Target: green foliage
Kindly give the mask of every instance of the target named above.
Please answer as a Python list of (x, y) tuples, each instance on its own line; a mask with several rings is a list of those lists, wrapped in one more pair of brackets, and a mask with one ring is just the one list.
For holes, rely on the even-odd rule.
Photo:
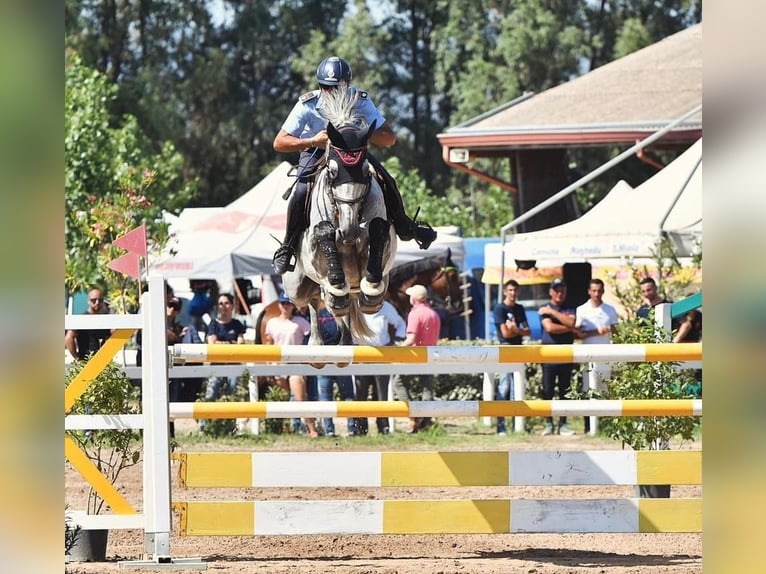
[(394, 178), (399, 186), (407, 213), (413, 218), (417, 212), (417, 217), (435, 226), (459, 226), (465, 236), (480, 237), (490, 237), (496, 235), (497, 229), (511, 219), (513, 212), (507, 192), (492, 185), (484, 195), (466, 198), (457, 188), (449, 190), (446, 198), (437, 196), (431, 191), (415, 169), (403, 171), (400, 160), (394, 156), (383, 163)]
[[(162, 217), (162, 211), (176, 212), (187, 203), (194, 193), (194, 185), (186, 182), (182, 176), (183, 158), (169, 141), (151, 143), (142, 132), (135, 118), (129, 115), (115, 118), (111, 110), (119, 90), (103, 75), (85, 66), (77, 54), (70, 54), (66, 71), (65, 128), (65, 283), (69, 290), (85, 289), (94, 284), (110, 284), (119, 276), (106, 270), (106, 262), (125, 252), (110, 247), (111, 242), (124, 233), (145, 223), (150, 247), (161, 248), (167, 239), (167, 226)], [(113, 289), (110, 299), (120, 298), (126, 284), (121, 281)]]
[[(219, 419), (209, 419), (205, 421), (205, 424), (200, 426), (201, 431), (203, 435), (216, 438), (234, 436), (237, 432), (237, 428), (236, 419), (228, 418), (221, 418)], [(251, 376), (249, 371), (244, 371), (237, 380), (237, 385), (234, 394), (222, 394), (215, 402), (245, 402), (249, 401), (249, 391), (248, 384)], [(224, 390), (226, 385), (221, 385)], [(204, 401), (203, 397), (200, 401)]]
[(69, 516), (65, 516), (65, 544), (64, 548), (65, 552), (65, 555), (69, 555), (72, 549), (76, 543), (81, 531), (81, 527), (79, 525), (71, 526), (71, 519)]
[[(425, 0), (373, 2), (337, 0), (318, 2), (222, 2), (215, 12), (204, 2), (94, 2), (90, 0), (66, 0), (65, 5), (66, 47), (103, 75), (111, 92), (91, 101), (93, 130), (85, 130), (87, 152), (71, 156), (91, 165), (78, 166), (93, 176), (85, 189), (87, 194), (116, 188), (116, 181), (109, 182), (110, 160), (119, 158), (110, 146), (98, 145), (126, 112), (134, 117), (156, 153), (167, 139), (183, 154), (183, 173), (188, 181), (199, 181), (200, 193), (196, 206), (227, 204), (265, 175), (281, 159), (295, 160), (295, 154), (278, 157), (271, 142), (300, 94), (315, 87), (314, 73), (319, 60), (335, 53), (351, 61), (356, 83), (370, 94), (398, 134), (397, 146), (379, 151), (381, 158), (400, 157), (403, 173), (414, 169), (436, 195), (447, 199), (451, 207), (443, 217), (430, 219), (462, 226), (465, 232), (488, 237), (498, 232), (485, 229), (482, 197), (491, 193), (511, 204), (505, 193), (489, 191), (485, 183), (450, 168), (442, 160), (438, 134), (508, 102), (526, 90), (541, 91), (611, 61), (614, 56), (658, 40), (701, 20), (701, 3), (684, 0), (637, 0), (629, 2), (552, 2), (545, 0)], [(488, 174), (506, 174), (510, 169), (500, 161), (491, 162)], [(604, 162), (582, 162), (585, 173)], [(110, 115), (101, 115), (100, 100), (107, 103)], [(142, 173), (145, 166), (128, 163)]]
[[(141, 455), (140, 433), (135, 430), (89, 430), (85, 431), (68, 431), (69, 435), (111, 484), (115, 483), (122, 471), (138, 463)], [(110, 362), (95, 379), (77, 401), (71, 410), (71, 414), (136, 414), (141, 413), (139, 391), (116, 363)], [(92, 514), (99, 514), (105, 502), (92, 487), (89, 489), (87, 511)], [(71, 364), (65, 378), (65, 386), (69, 386), (88, 361), (78, 361)]]
[[(677, 362), (640, 363), (617, 363), (613, 368), (611, 377), (607, 383), (607, 390), (603, 392), (592, 392), (592, 397), (600, 399), (669, 399), (694, 398), (696, 382), (692, 369), (679, 370)], [(693, 440), (695, 430), (700, 424), (699, 417), (605, 417), (600, 420), (600, 431), (606, 436), (618, 440), (636, 450), (659, 450), (668, 448), (671, 440), (678, 438), (683, 441)], [(617, 332), (613, 339), (613, 343), (647, 343), (666, 342), (670, 341), (670, 333), (654, 323), (652, 316), (649, 320), (628, 321), (618, 325)]]
[[(263, 425), (264, 432), (274, 434), (286, 434), (289, 430), (289, 420), (281, 418), (268, 418), (263, 420)], [(263, 400), (267, 402), (284, 402), (289, 401), (290, 397), (289, 391), (276, 385), (272, 385), (268, 389)]]

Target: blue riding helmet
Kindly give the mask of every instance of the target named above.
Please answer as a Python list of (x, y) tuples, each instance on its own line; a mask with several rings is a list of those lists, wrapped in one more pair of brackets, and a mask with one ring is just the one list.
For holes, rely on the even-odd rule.
[(320, 86), (327, 87), (337, 87), (341, 82), (350, 83), (352, 76), (351, 67), (346, 61), (338, 57), (333, 56), (325, 59), (319, 64), (316, 74), (317, 80)]

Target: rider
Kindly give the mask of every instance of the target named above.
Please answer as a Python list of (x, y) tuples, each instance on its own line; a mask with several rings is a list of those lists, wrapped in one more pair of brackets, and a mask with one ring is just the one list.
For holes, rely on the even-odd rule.
[[(318, 171), (320, 161), (328, 142), (327, 121), (321, 114), (322, 93), (335, 89), (340, 85), (349, 86), (352, 75), (350, 65), (344, 60), (335, 56), (322, 60), (316, 71), (319, 88), (302, 95), (284, 122), (273, 143), (275, 151), (285, 153), (300, 152), (298, 180), (288, 206), (287, 224), (284, 241), (274, 254), (273, 265), (276, 273), (280, 275), (293, 270), (299, 237), (308, 226), (306, 218), (306, 198), (309, 183)], [(378, 175), (382, 190), (389, 219), (393, 222), (397, 235), (403, 240), (415, 239), (421, 249), (427, 249), (436, 237), (436, 233), (427, 223), (414, 221), (406, 215), (400, 194), (396, 184), (377, 159), (368, 153), (367, 157)], [(351, 86), (360, 95), (355, 107), (355, 112), (362, 116), (369, 126), (375, 120), (376, 128), (369, 140), (373, 144), (387, 148), (395, 144), (396, 136), (384, 117), (369, 98), (367, 93)]]

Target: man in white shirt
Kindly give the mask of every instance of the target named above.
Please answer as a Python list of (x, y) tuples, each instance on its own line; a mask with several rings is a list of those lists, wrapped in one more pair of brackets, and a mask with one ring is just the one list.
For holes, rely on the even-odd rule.
[[(396, 340), (403, 340), (406, 336), (406, 323), (389, 301), (385, 300), (379, 311), (374, 314), (365, 314), (364, 318), (373, 333), (370, 339), (355, 339), (354, 344), (377, 346), (389, 346), (394, 344)], [(388, 396), (389, 375), (356, 375), (355, 380), (355, 397), (357, 401), (367, 401), (372, 387), (373, 400), (386, 401)], [(386, 435), (390, 433), (389, 419), (385, 417), (377, 417), (376, 422), (379, 434)], [(359, 418), (355, 420), (357, 434), (364, 435), (368, 434), (368, 420), (364, 418)]]
[[(588, 290), (589, 300), (576, 308), (575, 326), (579, 331), (578, 335), (582, 340), (582, 344), (611, 344), (611, 337), (615, 330), (618, 320), (616, 309), (612, 306), (602, 301), (604, 293), (604, 282), (599, 279), (591, 279)], [(611, 367), (609, 363), (589, 363), (587, 369), (583, 374), (583, 392), (592, 389), (599, 391), (605, 390), (605, 380), (611, 376)], [(595, 434), (597, 426), (596, 417), (585, 417), (585, 432), (594, 431), (590, 434)]]

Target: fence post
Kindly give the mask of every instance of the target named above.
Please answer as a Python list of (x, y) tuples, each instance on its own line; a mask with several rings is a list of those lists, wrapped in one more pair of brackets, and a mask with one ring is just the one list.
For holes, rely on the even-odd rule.
[(166, 326), (166, 299), (164, 278), (160, 276), (149, 276), (148, 281), (149, 290), (142, 297), (143, 330), (142, 405), (144, 417), (144, 448), (143, 475), (145, 527), (144, 538), (145, 551), (153, 561), (160, 563), (170, 562), (171, 511), (168, 388), (168, 356)]

